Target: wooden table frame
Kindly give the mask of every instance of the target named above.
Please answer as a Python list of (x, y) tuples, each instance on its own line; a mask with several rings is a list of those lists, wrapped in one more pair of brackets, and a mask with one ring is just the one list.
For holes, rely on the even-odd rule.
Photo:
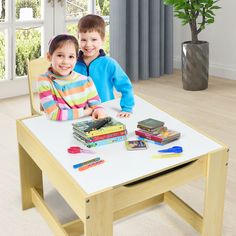
[[(193, 161), (159, 173), (151, 178), (147, 178), (130, 184), (121, 186), (114, 188), (109, 188), (104, 191), (93, 194), (86, 194), (78, 184), (54, 158), (23, 123), (22, 120), (17, 120), (17, 133), (19, 152), (20, 169), (22, 200), (22, 207), (24, 210), (29, 208), (36, 207), (46, 220), (56, 235), (81, 235), (83, 232), (85, 236), (111, 236), (113, 233), (113, 221), (164, 201), (198, 231), (200, 235), (209, 236), (221, 236), (224, 203), (224, 199), (228, 157), (228, 148), (224, 146), (220, 149), (199, 157)], [(48, 208), (43, 199), (43, 187), (42, 174), (46, 175), (50, 181), (78, 216), (78, 220), (62, 225), (50, 209)], [(203, 217), (172, 192), (169, 190), (204, 176), (206, 180), (204, 210)]]

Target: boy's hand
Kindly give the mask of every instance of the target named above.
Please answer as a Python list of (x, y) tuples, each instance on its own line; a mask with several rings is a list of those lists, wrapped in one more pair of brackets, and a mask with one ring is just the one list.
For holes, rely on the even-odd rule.
[(126, 112), (122, 111), (118, 113), (117, 116), (120, 117), (126, 118), (130, 117), (131, 113), (130, 112)]
[(84, 111), (84, 116), (89, 116), (93, 113), (93, 109), (89, 107), (87, 107)]
[(104, 109), (95, 109), (92, 114), (92, 118), (96, 120), (97, 119), (101, 119), (107, 117), (107, 116)]

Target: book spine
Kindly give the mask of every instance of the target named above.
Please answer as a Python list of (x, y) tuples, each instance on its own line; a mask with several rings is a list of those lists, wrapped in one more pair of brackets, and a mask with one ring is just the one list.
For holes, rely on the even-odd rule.
[(146, 133), (140, 130), (135, 130), (135, 134), (141, 137), (149, 139), (154, 141), (162, 143), (161, 142), (164, 140), (162, 138), (152, 135), (148, 133)]
[(137, 128), (139, 128), (145, 131), (146, 132), (150, 133), (151, 134), (158, 134), (167, 130), (167, 127), (163, 126), (153, 129), (146, 128), (139, 125), (137, 125)]
[(101, 140), (110, 138), (114, 138), (114, 137), (126, 135), (127, 131), (126, 133), (126, 130), (122, 130), (124, 131), (112, 132), (114, 133), (105, 134), (97, 136), (95, 136), (90, 139), (92, 143), (93, 142), (99, 141)]
[(74, 130), (73, 134), (77, 136), (81, 139), (85, 141), (86, 143), (99, 141), (105, 139), (121, 136), (126, 135), (127, 133), (127, 131), (125, 130), (112, 133), (96, 136), (90, 138), (85, 136), (80, 132), (74, 129)]
[(122, 135), (124, 136), (120, 136), (112, 138), (106, 139), (91, 143), (87, 144), (87, 147), (92, 148), (90, 147), (95, 147), (104, 145), (118, 142), (125, 141), (126, 139), (126, 135)]
[(102, 128), (98, 130), (94, 130), (89, 132), (86, 132), (86, 134), (88, 137), (92, 137), (105, 134), (121, 131), (125, 130), (127, 128), (123, 125), (118, 125), (116, 126), (110, 126)]
[(80, 137), (74, 133), (73, 132), (73, 137), (80, 142), (86, 146), (87, 146), (87, 144), (85, 140), (84, 140)]
[(114, 137), (112, 138), (102, 140), (95, 142), (89, 142), (89, 143), (84, 140), (80, 137), (75, 134), (74, 133), (74, 138), (89, 148), (100, 146), (113, 143), (120, 142), (126, 140), (126, 135)]

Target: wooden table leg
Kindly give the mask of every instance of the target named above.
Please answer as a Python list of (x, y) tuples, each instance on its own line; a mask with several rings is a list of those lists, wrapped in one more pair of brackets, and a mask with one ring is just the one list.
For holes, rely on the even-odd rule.
[(226, 149), (221, 151), (209, 154), (207, 165), (206, 182), (205, 199), (205, 203), (203, 217), (203, 221), (202, 236), (221, 236), (223, 218), (224, 204), (225, 189), (228, 161), (228, 150)]
[(39, 194), (43, 197), (43, 187), (42, 172), (39, 168), (24, 149), (20, 144), (18, 144), (19, 154), (20, 171), (21, 185), (22, 202), (22, 206), (23, 210), (33, 207), (31, 192), (31, 188), (34, 187), (38, 190)]
[(96, 195), (89, 197), (86, 202), (86, 220), (84, 224), (84, 230), (85, 236), (112, 236), (113, 234), (113, 206), (112, 202), (113, 202), (112, 190), (108, 190), (108, 191), (100, 193)]

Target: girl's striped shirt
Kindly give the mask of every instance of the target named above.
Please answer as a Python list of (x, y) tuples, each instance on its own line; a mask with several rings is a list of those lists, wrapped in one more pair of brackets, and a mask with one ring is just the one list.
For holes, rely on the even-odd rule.
[(91, 78), (72, 71), (69, 76), (58, 76), (54, 74), (50, 68), (44, 75), (41, 75), (38, 79), (38, 88), (40, 101), (43, 108), (45, 112), (49, 119), (58, 121), (69, 120), (77, 119), (84, 116), (84, 109), (87, 107), (94, 109), (102, 108), (100, 99), (97, 92), (96, 88)]

